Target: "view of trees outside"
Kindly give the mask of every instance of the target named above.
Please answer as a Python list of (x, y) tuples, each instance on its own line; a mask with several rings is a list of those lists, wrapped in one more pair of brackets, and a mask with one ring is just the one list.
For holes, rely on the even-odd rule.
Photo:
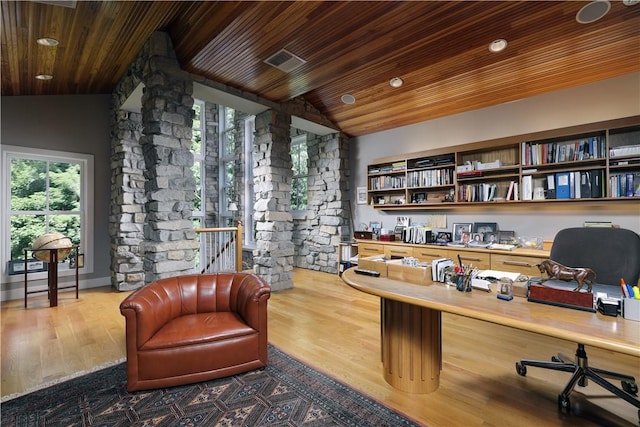
[(11, 246), (11, 259), (20, 259), (24, 257), (23, 249), (30, 248), (34, 240), (43, 234), (51, 232), (58, 232), (70, 238), (74, 245), (80, 245), (80, 204), (81, 174), (80, 165), (76, 163), (58, 162), (23, 158), (11, 160), (11, 205), (10, 224)]
[(306, 141), (291, 144), (291, 155), (293, 171), (293, 176), (291, 194), (291, 210), (303, 210), (307, 209), (307, 198), (308, 194), (307, 190), (308, 184), (308, 158), (307, 145)]
[[(202, 161), (204, 157), (202, 150), (202, 113), (201, 104), (195, 102), (193, 107), (194, 113), (194, 117), (192, 127), (191, 152), (194, 154), (194, 162), (192, 168), (196, 186), (195, 195), (193, 202), (193, 211), (198, 212), (202, 210), (202, 182), (201, 177)], [(199, 223), (196, 227), (200, 227)]]

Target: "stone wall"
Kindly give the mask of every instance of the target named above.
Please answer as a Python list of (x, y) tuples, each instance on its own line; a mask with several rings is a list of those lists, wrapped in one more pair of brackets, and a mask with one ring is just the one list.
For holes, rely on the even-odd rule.
[(292, 176), (289, 136), (290, 116), (270, 110), (256, 116), (256, 133), (254, 141), (254, 190), (256, 197), (254, 208), (254, 217), (256, 221), (256, 248), (254, 252), (254, 271), (268, 282), (274, 291), (292, 288), (294, 245), (292, 241), (293, 220), (290, 211), (290, 196)]
[[(193, 112), (192, 83), (190, 76), (180, 69), (169, 37), (166, 33), (154, 32), (115, 90), (114, 95), (111, 169), (112, 173), (111, 213), (110, 220), (112, 271), (112, 285), (119, 290), (132, 289), (160, 278), (173, 276), (193, 271), (195, 249), (199, 246), (191, 222), (195, 184), (192, 173), (193, 156), (190, 150)], [(144, 84), (141, 115), (121, 111), (121, 106), (139, 84)]]
[(123, 111), (116, 111), (112, 135), (111, 157), (110, 161), (112, 174), (111, 181), (111, 202), (110, 206), (109, 233), (111, 237), (111, 285), (121, 291), (131, 290), (140, 287), (144, 284), (144, 274), (143, 263), (140, 252), (140, 245), (144, 238), (143, 230), (146, 220), (146, 196), (144, 188), (144, 175), (145, 164), (139, 141), (142, 129), (142, 119), (140, 114)]
[[(195, 184), (191, 169), (193, 157), (190, 151), (193, 111), (192, 76), (180, 69), (167, 33), (155, 32), (150, 38), (114, 91), (111, 169), (112, 181), (110, 223), (112, 270), (112, 285), (119, 290), (130, 290), (157, 279), (192, 272), (198, 243), (191, 221)], [(237, 201), (240, 212), (253, 208), (257, 243), (252, 258), (245, 261), (276, 290), (292, 287), (293, 265), (333, 273), (337, 272), (338, 243), (349, 236), (348, 165), (347, 139), (339, 134), (323, 137), (312, 136), (309, 142), (309, 209), (303, 219), (294, 221), (290, 209), (291, 182), (290, 133), (291, 113), (332, 127), (330, 122), (301, 97), (257, 116), (254, 144), (254, 198), (249, 201), (240, 196)], [(205, 107), (206, 133), (203, 138), (207, 148), (205, 153), (206, 227), (219, 225), (218, 105), (207, 103)], [(141, 113), (124, 112), (121, 108), (124, 102), (141, 82), (145, 85)], [(244, 116), (239, 115), (237, 119), (240, 140), (244, 131)], [(239, 167), (238, 185), (243, 185), (244, 169)], [(245, 163), (244, 152), (238, 152), (239, 165)], [(244, 188), (237, 188), (237, 194), (244, 194)]]
[(348, 185), (349, 179), (347, 140), (338, 134), (321, 137), (311, 135), (307, 142), (309, 160), (308, 191), (308, 208), (304, 219), (295, 219), (294, 240), (296, 247), (295, 266), (303, 268), (331, 273), (338, 273), (338, 244), (342, 241), (348, 239), (351, 234), (350, 230), (349, 189)]

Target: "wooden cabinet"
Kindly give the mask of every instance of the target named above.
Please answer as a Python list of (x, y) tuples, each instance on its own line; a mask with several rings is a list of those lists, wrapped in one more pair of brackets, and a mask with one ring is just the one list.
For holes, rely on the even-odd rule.
[(413, 249), (411, 246), (401, 245), (384, 245), (384, 254), (386, 258), (409, 257), (413, 257)]
[(450, 257), (449, 252), (445, 246), (425, 246), (423, 247), (413, 247), (413, 257), (417, 258), (419, 262), (431, 262), (435, 259), (446, 258)]
[(640, 115), (626, 118), (463, 145), (378, 159), (367, 167), (368, 201), (375, 209), (392, 210), (450, 209), (481, 203), (501, 204), (505, 206), (527, 203), (589, 202), (593, 203), (629, 201), (637, 203), (640, 198)]
[(474, 250), (465, 250), (455, 249), (457, 250), (448, 249), (449, 254), (448, 258), (451, 258), (456, 264), (460, 259), (464, 265), (471, 265), (475, 268), (482, 270), (491, 269), (491, 255), (489, 251), (485, 250), (481, 251), (476, 249)]
[(388, 242), (361, 240), (357, 240), (359, 264), (365, 258), (373, 256), (382, 256), (386, 258), (399, 257), (415, 257), (422, 263), (441, 258), (450, 258), (457, 264), (460, 259), (464, 265), (470, 264), (474, 267), (484, 270), (488, 269), (501, 271), (514, 272), (529, 276), (539, 276), (540, 273), (536, 265), (542, 261), (549, 258), (549, 249), (539, 250), (520, 248), (511, 251), (507, 251), (447, 246), (409, 244), (397, 242)]
[(379, 255), (384, 255), (384, 245), (380, 243), (369, 242), (365, 241), (358, 241), (358, 256), (359, 260), (367, 257)]
[(541, 274), (536, 265), (549, 257), (547, 256), (520, 256), (518, 255), (491, 253), (491, 269), (500, 271), (515, 272), (529, 276), (540, 276)]

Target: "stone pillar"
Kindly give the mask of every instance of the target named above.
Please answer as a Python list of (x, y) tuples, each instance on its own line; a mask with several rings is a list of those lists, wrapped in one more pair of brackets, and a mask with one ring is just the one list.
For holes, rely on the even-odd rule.
[(146, 218), (146, 214), (144, 205), (146, 201), (143, 172), (145, 165), (141, 148), (138, 142), (142, 130), (141, 115), (120, 110), (116, 112), (116, 122), (113, 127), (111, 165), (112, 176), (111, 181), (111, 199), (109, 224), (111, 240), (111, 283), (113, 287), (120, 291), (132, 290), (142, 286), (144, 282), (143, 264), (139, 251), (139, 245), (144, 240), (143, 229)]
[(254, 206), (254, 217), (256, 221), (256, 250), (254, 250), (254, 271), (266, 280), (274, 291), (292, 288), (294, 245), (292, 241), (293, 220), (290, 211), (290, 200), (291, 184), (293, 175), (290, 154), (290, 142), (289, 138), (290, 116), (270, 110), (256, 116), (256, 135), (254, 141), (254, 191), (256, 199)]
[(166, 33), (154, 32), (148, 42), (148, 60), (144, 67), (143, 80), (145, 88), (142, 100), (143, 137), (139, 140), (143, 148), (146, 169), (144, 175), (146, 179), (145, 187), (147, 198), (147, 223), (144, 230), (145, 241), (143, 245), (145, 278), (147, 283), (162, 278), (193, 272), (195, 252), (198, 242), (191, 223), (192, 204), (195, 193), (195, 183), (192, 172), (193, 156), (190, 150), (193, 113), (193, 84), (189, 75), (181, 69), (175, 55), (170, 38)]
[(338, 273), (338, 257), (339, 243), (349, 237), (349, 193), (348, 142), (346, 137), (337, 133), (322, 137), (314, 144), (309, 144), (308, 149), (309, 160), (307, 225), (309, 234), (303, 243), (305, 256), (304, 267), (309, 269), (332, 273)]

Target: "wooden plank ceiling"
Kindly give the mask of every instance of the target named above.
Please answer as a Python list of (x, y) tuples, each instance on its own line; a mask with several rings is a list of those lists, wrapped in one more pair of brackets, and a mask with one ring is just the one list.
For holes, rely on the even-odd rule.
[[(153, 30), (169, 32), (182, 68), (211, 80), (258, 95), (273, 102), (284, 103), (296, 97), (304, 97), (348, 135), (357, 136), (536, 95), (629, 73), (640, 71), (640, 5), (626, 6), (620, 1), (611, 1), (611, 9), (602, 19), (590, 24), (579, 24), (574, 17), (586, 1), (434, 1), (412, 2), (257, 2), (109, 1), (45, 2), (2, 0), (1, 95), (110, 94)], [(288, 74), (263, 62), (282, 47), (308, 62)], [(497, 37), (509, 41), (506, 51), (491, 54), (486, 46)], [(61, 42), (56, 48), (37, 45), (38, 37), (53, 37)], [(397, 90), (389, 86), (389, 79), (400, 76), (406, 84)], [(357, 102), (348, 106), (340, 100), (343, 94), (353, 94)], [(53, 74), (53, 80), (43, 81), (33, 78), (37, 73)]]

